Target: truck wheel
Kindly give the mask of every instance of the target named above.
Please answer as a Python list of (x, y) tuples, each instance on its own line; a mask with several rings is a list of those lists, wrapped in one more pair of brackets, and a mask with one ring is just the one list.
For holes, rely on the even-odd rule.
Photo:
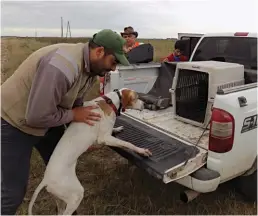
[(250, 175), (246, 176), (241, 176), (237, 178), (235, 184), (236, 182), (236, 187), (237, 191), (243, 195), (246, 201), (255, 202), (257, 202), (257, 169), (255, 172)]

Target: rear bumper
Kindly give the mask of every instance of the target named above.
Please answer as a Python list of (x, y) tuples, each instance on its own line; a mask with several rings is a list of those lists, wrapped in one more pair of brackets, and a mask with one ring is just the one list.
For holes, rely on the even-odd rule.
[(202, 193), (206, 193), (214, 191), (217, 189), (220, 183), (220, 174), (217, 172), (203, 167), (198, 170), (190, 175), (187, 176), (177, 180), (175, 182), (184, 186), (195, 191)]

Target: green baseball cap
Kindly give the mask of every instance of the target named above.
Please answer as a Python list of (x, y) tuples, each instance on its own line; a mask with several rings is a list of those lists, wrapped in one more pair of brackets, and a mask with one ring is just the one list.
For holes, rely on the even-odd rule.
[(130, 64), (126, 57), (124, 52), (123, 47), (126, 42), (125, 39), (115, 32), (109, 29), (105, 29), (100, 31), (93, 36), (93, 42), (96, 44), (112, 51), (114, 54), (119, 63), (126, 66), (130, 65)]

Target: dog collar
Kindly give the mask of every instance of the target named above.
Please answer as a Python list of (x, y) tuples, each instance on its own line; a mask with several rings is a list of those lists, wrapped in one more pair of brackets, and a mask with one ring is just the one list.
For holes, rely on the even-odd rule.
[(102, 97), (106, 102), (106, 103), (110, 105), (114, 111), (116, 115), (116, 116), (120, 116), (121, 112), (121, 108), (124, 113), (124, 108), (122, 108), (122, 98), (120, 93), (118, 89), (115, 89), (114, 92), (116, 92), (119, 98), (120, 104), (119, 103), (119, 108), (117, 109), (115, 105), (113, 103), (111, 99), (104, 95)]
[(123, 113), (124, 111), (125, 113), (125, 108), (122, 107), (122, 98), (120, 93), (118, 89), (115, 89), (114, 92), (116, 92), (119, 98), (120, 102), (118, 111), (118, 115), (122, 114), (121, 113), (121, 109)]

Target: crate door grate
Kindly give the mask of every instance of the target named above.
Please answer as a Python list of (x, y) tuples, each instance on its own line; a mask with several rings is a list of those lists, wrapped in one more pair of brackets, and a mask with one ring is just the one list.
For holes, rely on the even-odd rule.
[(204, 123), (207, 105), (208, 99), (209, 76), (209, 74), (192, 70), (181, 69), (178, 75), (178, 79), (175, 93), (176, 95), (176, 115), (180, 116), (180, 117), (195, 121), (200, 123)]

